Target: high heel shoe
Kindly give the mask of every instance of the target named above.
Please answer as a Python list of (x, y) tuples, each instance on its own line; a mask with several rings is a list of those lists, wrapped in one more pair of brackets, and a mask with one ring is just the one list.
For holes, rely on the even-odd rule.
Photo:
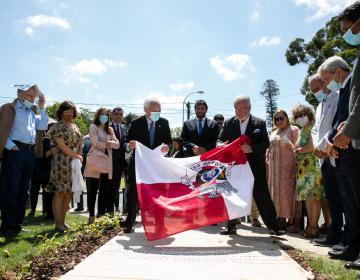
[[(308, 226), (308, 228), (302, 235), (306, 238), (316, 238), (314, 237), (318, 238), (319, 237), (319, 233), (320, 231), (319, 227), (316, 227)], [(314, 233), (312, 233), (312, 228), (318, 230)]]

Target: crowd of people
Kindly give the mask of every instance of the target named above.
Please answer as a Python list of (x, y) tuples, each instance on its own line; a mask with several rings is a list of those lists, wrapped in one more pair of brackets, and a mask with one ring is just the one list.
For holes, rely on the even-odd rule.
[[(219, 113), (212, 120), (206, 116), (209, 105), (203, 100), (197, 100), (194, 106), (196, 117), (184, 122), (180, 136), (172, 138), (168, 120), (161, 117), (161, 101), (154, 97), (147, 97), (144, 102), (144, 115), (135, 116), (128, 129), (120, 125), (125, 113), (121, 108), (115, 108), (111, 111), (103, 107), (97, 110), (89, 129), (89, 135), (85, 136), (72, 121), (77, 115), (76, 106), (70, 101), (64, 101), (56, 111), (56, 120), (48, 118), (45, 108), (45, 97), (36, 85), (18, 86), (17, 97), (14, 102), (2, 105), (0, 109), (1, 130), (0, 139), (0, 153), (3, 157), (0, 176), (1, 236), (12, 237), (16, 231), (28, 231), (21, 226), (24, 220), (26, 201), (31, 180), (31, 216), (35, 213), (38, 192), (42, 185), (44, 211), (49, 219), (55, 219), (55, 229), (61, 231), (70, 228), (64, 220), (74, 188), (72, 177), (74, 159), (83, 163), (82, 174), (86, 179), (89, 219), (89, 223), (109, 212), (118, 210), (118, 195), (122, 173), (127, 170), (126, 208), (128, 213), (124, 230), (125, 234), (133, 232), (138, 205), (134, 151), (137, 141), (152, 150), (163, 144), (161, 150), (167, 157), (178, 158), (199, 156), (211, 150), (228, 145), (242, 135), (248, 135), (252, 144), (244, 144), (239, 147), (245, 153), (254, 176), (253, 198), (250, 219), (253, 226), (260, 227), (260, 215), (271, 235), (283, 235), (287, 231), (313, 239), (314, 244), (332, 248), (328, 254), (334, 259), (357, 259), (345, 266), (349, 268), (360, 268), (360, 97), (360, 66), (357, 58), (352, 73), (348, 64), (338, 55), (325, 60), (316, 73), (309, 78), (310, 89), (319, 102), (315, 113), (312, 107), (299, 104), (293, 107), (289, 115), (283, 110), (278, 110), (273, 117), (273, 128), (268, 132), (265, 121), (251, 114), (251, 101), (247, 95), (237, 95), (234, 100), (234, 116), (225, 120)], [(357, 2), (344, 10), (338, 17), (347, 43), (354, 45), (360, 45), (360, 4)], [(227, 226), (220, 234), (236, 234), (241, 219), (227, 221)], [(301, 231), (300, 219), (307, 212), (307, 226)], [(322, 211), (325, 223), (319, 227), (319, 219)], [(33, 105), (38, 96), (39, 113)], [(83, 210), (83, 201), (79, 202), (77, 210)], [(319, 239), (319, 233), (327, 233), (324, 239)], [(97, 216), (95, 216), (95, 205), (98, 200)]]

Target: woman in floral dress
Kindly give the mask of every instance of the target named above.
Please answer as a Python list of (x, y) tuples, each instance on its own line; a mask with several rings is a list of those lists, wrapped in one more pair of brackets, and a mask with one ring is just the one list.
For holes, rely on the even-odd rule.
[(315, 156), (313, 152), (314, 147), (313, 146), (311, 134), (311, 130), (314, 124), (314, 114), (311, 108), (307, 106), (298, 104), (292, 110), (292, 118), (302, 128), (299, 133), (294, 152), (297, 162), (297, 188), (296, 192), (298, 201), (305, 201), (305, 203), (308, 215), (308, 225), (307, 230), (302, 233), (303, 236), (307, 238), (319, 237), (319, 229), (318, 222), (320, 215), (322, 201), (326, 200), (323, 187), (321, 170), (318, 159)]

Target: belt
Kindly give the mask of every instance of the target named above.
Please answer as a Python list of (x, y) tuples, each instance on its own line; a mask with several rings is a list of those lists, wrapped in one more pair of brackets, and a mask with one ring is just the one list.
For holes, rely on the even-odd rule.
[(15, 141), (11, 141), (18, 146), (25, 147), (29, 149), (34, 149), (36, 144), (26, 144), (16, 140), (13, 140)]

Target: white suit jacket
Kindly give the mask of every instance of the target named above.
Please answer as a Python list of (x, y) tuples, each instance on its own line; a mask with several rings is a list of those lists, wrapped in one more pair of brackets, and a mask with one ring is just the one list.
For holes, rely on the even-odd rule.
[[(325, 146), (328, 133), (332, 127), (332, 123), (335, 115), (339, 98), (339, 94), (336, 92), (332, 92), (328, 99), (324, 102), (323, 102), (317, 107), (315, 120), (315, 124), (311, 130), (311, 134), (313, 141), (314, 148), (316, 148), (320, 151), (325, 152)], [(335, 157), (330, 158), (331, 163), (335, 168)], [(319, 158), (320, 166), (324, 163), (324, 159), (320, 159)], [(325, 113), (322, 115), (322, 111)]]

